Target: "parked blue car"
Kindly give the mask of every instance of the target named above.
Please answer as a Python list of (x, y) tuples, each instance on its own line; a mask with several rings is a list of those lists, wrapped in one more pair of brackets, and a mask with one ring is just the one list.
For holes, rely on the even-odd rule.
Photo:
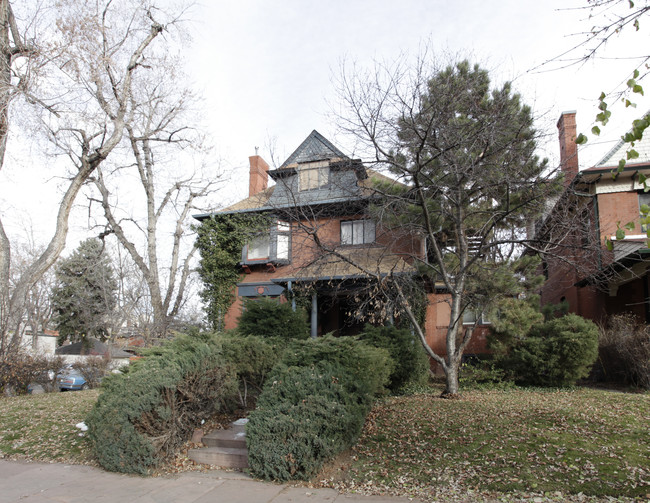
[(68, 369), (58, 376), (59, 387), (61, 391), (70, 390), (85, 390), (90, 389), (84, 378), (78, 370), (72, 369)]

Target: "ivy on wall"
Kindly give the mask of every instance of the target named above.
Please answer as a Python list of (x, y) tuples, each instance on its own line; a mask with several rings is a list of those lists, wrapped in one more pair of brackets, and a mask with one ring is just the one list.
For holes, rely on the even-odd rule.
[(269, 226), (268, 216), (257, 214), (234, 214), (220, 215), (216, 214), (204, 219), (196, 229), (198, 234), (196, 243), (201, 255), (198, 271), (203, 283), (203, 289), (200, 294), (205, 303), (208, 320), (214, 330), (222, 330), (224, 315), (235, 300), (235, 288), (241, 277), (241, 271), (239, 267), (243, 245), (254, 235), (267, 230)]

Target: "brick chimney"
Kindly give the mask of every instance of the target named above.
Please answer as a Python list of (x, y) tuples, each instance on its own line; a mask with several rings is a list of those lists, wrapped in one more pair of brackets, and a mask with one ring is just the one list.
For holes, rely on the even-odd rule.
[(249, 197), (257, 194), (262, 191), (266, 190), (268, 186), (268, 172), (269, 166), (259, 155), (249, 157), (250, 170), (249, 185)]
[(577, 135), (576, 116), (576, 111), (568, 111), (562, 113), (557, 125), (559, 132), (560, 154), (560, 167), (565, 176), (564, 183), (565, 187), (568, 187), (579, 172), (577, 145), (575, 141)]

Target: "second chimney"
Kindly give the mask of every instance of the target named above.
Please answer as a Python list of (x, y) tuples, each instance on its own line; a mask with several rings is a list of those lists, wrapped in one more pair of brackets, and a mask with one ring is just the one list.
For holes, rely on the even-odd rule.
[(562, 113), (557, 125), (559, 132), (560, 154), (560, 165), (561, 169), (564, 174), (564, 182), (565, 188), (569, 186), (578, 174), (579, 170), (577, 145), (575, 141), (577, 135), (576, 116), (576, 111), (568, 111)]
[(249, 197), (253, 196), (267, 189), (268, 185), (268, 172), (269, 166), (259, 155), (249, 157), (250, 170), (249, 183)]

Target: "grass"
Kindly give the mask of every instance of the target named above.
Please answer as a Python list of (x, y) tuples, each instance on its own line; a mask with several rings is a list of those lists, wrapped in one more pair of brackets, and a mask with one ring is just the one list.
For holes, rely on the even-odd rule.
[(73, 463), (78, 464), (94, 464), (84, 437), (80, 435), (81, 431), (74, 425), (83, 421), (97, 399), (99, 390), (91, 390), (11, 397), (0, 397), (0, 457), (12, 459), (27, 459), (36, 461)]
[[(417, 497), (424, 501), (537, 500), (563, 500), (606, 499), (610, 497), (650, 498), (650, 394), (633, 394), (587, 389), (563, 390), (515, 390), (504, 391), (465, 391), (460, 400), (442, 400), (437, 392), (388, 399), (376, 405), (370, 414), (359, 442), (345, 461), (323, 474), (319, 484), (343, 490), (374, 494), (378, 493)], [(98, 390), (0, 398), (0, 457), (50, 462), (93, 464), (86, 442), (75, 425), (84, 419), (98, 397)], [(166, 473), (195, 469), (182, 454), (166, 468)]]
[(650, 498), (650, 394), (631, 394), (585, 389), (566, 391), (517, 390), (464, 392), (461, 400), (444, 400), (431, 393), (390, 399), (373, 408), (359, 442), (341, 472), (322, 483), (339, 488), (369, 493), (385, 493), (418, 497), (426, 501), (451, 499), (455, 496), (473, 494), (475, 499), (501, 497), (508, 494), (523, 494), (564, 498), (568, 495), (608, 497)]

